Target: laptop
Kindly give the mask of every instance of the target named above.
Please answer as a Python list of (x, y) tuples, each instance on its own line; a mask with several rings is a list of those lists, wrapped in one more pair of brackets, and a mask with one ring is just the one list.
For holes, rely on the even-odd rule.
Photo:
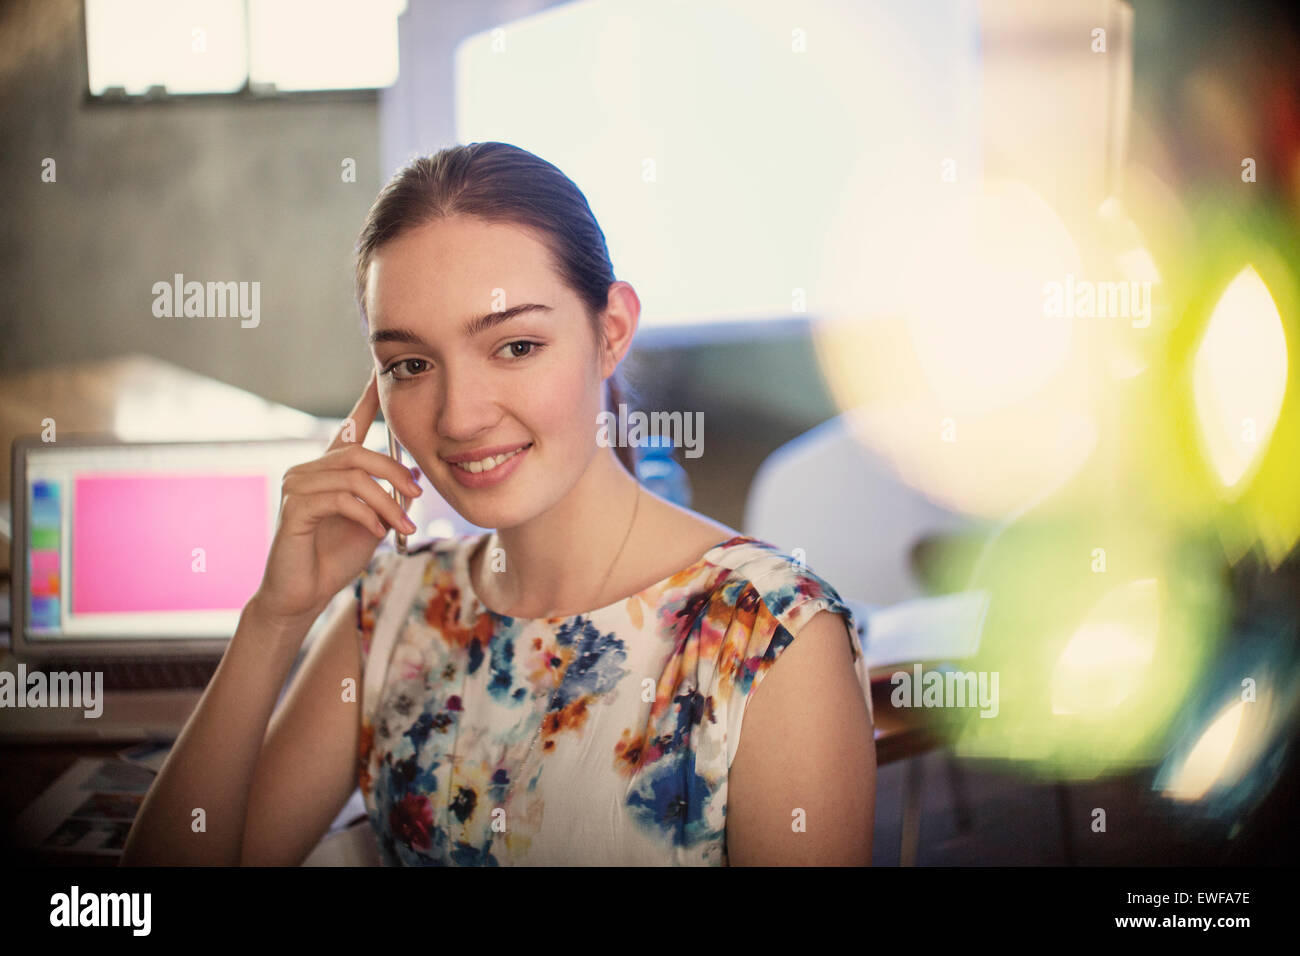
[(174, 740), (197, 704), (237, 626), (240, 613), (261, 582), (278, 515), (281, 480), (288, 467), (321, 456), (327, 443), (310, 439), (136, 443), (99, 435), (60, 436), (55, 443), (34, 435), (17, 438), (12, 445), (11, 651), (0, 666), (0, 743)]

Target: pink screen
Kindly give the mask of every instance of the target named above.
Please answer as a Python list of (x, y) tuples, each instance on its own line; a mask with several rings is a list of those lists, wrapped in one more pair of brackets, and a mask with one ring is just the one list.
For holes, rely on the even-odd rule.
[(265, 475), (174, 476), (116, 474), (109, 476), (82, 476), (75, 480), (72, 538), (71, 611), (75, 613), (241, 609), (259, 586), (269, 548), (267, 481)]

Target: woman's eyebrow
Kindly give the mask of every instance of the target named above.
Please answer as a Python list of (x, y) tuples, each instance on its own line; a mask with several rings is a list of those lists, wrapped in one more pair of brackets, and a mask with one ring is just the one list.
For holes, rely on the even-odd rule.
[(550, 306), (533, 303), (524, 303), (502, 311), (489, 313), (464, 323), (463, 334), (467, 337), (473, 337), (481, 332), (492, 328), (525, 313), (537, 310), (548, 312), (554, 311)]
[[(551, 312), (553, 307), (535, 303), (524, 303), (499, 312), (491, 312), (469, 320), (463, 325), (463, 334), (467, 337), (473, 337), (482, 332), (502, 324), (522, 314), (533, 311)], [(369, 345), (391, 342), (425, 346), (429, 345), (423, 338), (413, 331), (403, 327), (377, 330), (369, 336)]]

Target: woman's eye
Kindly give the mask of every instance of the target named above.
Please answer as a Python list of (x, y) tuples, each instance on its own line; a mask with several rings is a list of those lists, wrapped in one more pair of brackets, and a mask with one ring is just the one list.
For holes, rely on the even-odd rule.
[[(408, 367), (413, 363), (421, 365), (425, 365), (429, 364), (425, 360), (411, 358), (413, 359), (404, 359), (394, 363), (385, 370), (386, 374), (398, 381), (407, 380), (414, 375), (418, 375), (418, 371), (404, 376), (395, 374), (399, 368)], [(409, 373), (411, 369), (407, 368), (405, 370)]]
[[(526, 340), (518, 340), (506, 344), (500, 351), (505, 352), (509, 350), (508, 357), (515, 359), (520, 359), (525, 358), (542, 348), (542, 344)], [(517, 351), (521, 346), (525, 350)]]

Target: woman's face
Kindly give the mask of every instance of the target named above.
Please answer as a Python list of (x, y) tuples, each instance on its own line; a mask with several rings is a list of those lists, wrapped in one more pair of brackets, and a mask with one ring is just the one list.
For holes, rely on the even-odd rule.
[[(525, 228), (460, 216), (419, 226), (382, 245), (372, 257), (367, 280), (366, 305), (373, 353), (379, 373), (379, 398), (386, 422), (436, 490), (464, 519), (483, 528), (513, 527), (552, 507), (575, 485), (596, 452), (596, 416), (601, 410), (605, 369), (596, 349), (595, 335), (580, 299), (554, 275), (546, 247)], [(469, 454), (476, 460), (522, 448), (514, 457), (474, 474), (447, 459)]]

